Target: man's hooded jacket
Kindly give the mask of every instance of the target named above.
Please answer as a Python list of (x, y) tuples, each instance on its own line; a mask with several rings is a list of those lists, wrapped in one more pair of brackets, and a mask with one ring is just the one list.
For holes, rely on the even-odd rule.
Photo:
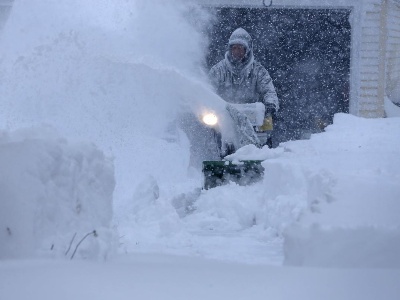
[[(212, 83), (216, 89), (218, 94), (226, 101), (232, 103), (248, 103), (261, 102), (265, 104), (267, 108), (273, 108), (278, 111), (279, 105), (279, 101), (270, 76), (266, 69), (258, 62), (254, 60), (251, 37), (247, 31), (241, 28), (237, 28), (232, 34), (229, 40), (228, 46), (228, 50), (225, 54), (225, 58), (210, 69), (209, 75)], [(246, 49), (245, 57), (240, 61), (233, 61), (230, 49), (233, 44), (238, 44), (243, 45)]]

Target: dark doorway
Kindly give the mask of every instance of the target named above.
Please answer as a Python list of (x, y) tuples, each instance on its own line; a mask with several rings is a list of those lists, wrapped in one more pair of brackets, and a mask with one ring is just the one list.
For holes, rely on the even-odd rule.
[(8, 4), (3, 4), (2, 6), (0, 3), (0, 30), (2, 29), (4, 25), (8, 18), (11, 8), (11, 4), (7, 5)]
[(349, 108), (350, 47), (351, 43), (351, 31), (349, 19), (350, 10), (338, 9), (275, 9), (253, 8), (224, 8), (209, 9), (215, 16), (215, 22), (209, 26), (208, 30), (210, 41), (209, 53), (207, 57), (208, 68), (223, 59), (230, 34), (237, 28), (241, 27), (248, 31), (252, 37), (255, 57), (269, 72), (273, 80), (280, 102), (281, 108), (276, 118), (274, 134), (274, 144), (289, 140), (307, 138), (310, 133), (322, 132), (326, 125), (331, 124), (335, 113), (342, 112), (348, 112)]

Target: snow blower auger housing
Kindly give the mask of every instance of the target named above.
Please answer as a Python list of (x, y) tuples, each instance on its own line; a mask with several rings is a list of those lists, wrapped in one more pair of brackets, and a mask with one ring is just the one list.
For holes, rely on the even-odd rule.
[[(207, 190), (230, 182), (234, 182), (240, 185), (247, 185), (258, 181), (262, 179), (264, 172), (264, 168), (261, 160), (243, 159), (235, 157), (235, 150), (250, 144), (253, 144), (260, 148), (265, 145), (269, 145), (271, 141), (272, 123), (272, 117), (265, 115), (265, 106), (261, 103), (253, 103), (249, 104), (227, 104), (226, 108), (232, 121), (234, 134), (234, 140), (226, 140), (223, 133), (216, 135), (222, 140), (217, 143), (221, 145), (220, 154), (222, 160), (209, 160), (203, 161), (202, 171), (204, 176), (204, 183), (203, 188)], [(266, 123), (270, 122), (266, 127)]]
[(240, 185), (246, 185), (257, 182), (262, 179), (264, 172), (264, 168), (261, 164), (262, 160), (246, 160), (237, 162), (225, 161), (204, 161), (202, 169), (204, 176), (204, 189), (207, 190), (219, 186), (223, 185), (229, 182), (234, 182)]

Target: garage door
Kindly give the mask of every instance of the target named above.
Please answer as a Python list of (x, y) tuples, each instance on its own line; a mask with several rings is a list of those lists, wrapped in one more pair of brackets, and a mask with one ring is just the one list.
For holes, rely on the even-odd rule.
[(209, 68), (223, 58), (226, 50), (226, 45), (230, 35), (236, 28), (241, 27), (247, 30), (253, 38), (255, 58), (265, 66), (273, 79), (280, 100), (281, 108), (275, 124), (274, 144), (289, 140), (307, 138), (310, 134), (322, 131), (326, 125), (332, 123), (334, 113), (349, 111), (350, 43), (351, 45), (350, 10), (342, 9), (277, 9), (255, 8), (235, 8), (226, 7), (209, 9), (215, 18), (213, 23), (209, 25), (208, 30), (210, 41), (207, 63)]

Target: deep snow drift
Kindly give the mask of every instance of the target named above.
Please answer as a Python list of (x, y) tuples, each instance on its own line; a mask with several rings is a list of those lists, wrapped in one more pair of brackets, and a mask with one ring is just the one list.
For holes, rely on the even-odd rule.
[[(71, 143), (60, 137), (48, 127), (35, 130), (21, 130), (9, 133), (0, 130), (0, 259), (11, 258), (31, 258), (39, 256), (54, 257), (106, 258), (115, 251), (116, 245), (115, 233), (112, 227), (112, 200), (115, 183), (112, 160), (106, 158), (94, 145), (87, 143)], [(85, 235), (94, 231), (86, 239), (82, 240)]]
[[(214, 110), (221, 108), (221, 99), (212, 92), (203, 79), (201, 68), (207, 40), (200, 32), (206, 16), (194, 6), (178, 1), (163, 2), (142, 0), (126, 1), (87, 0), (83, 1), (17, 0), (14, 5), (8, 21), (1, 35), (0, 62), (0, 92), (2, 96), (0, 104), (0, 127), (11, 130), (44, 123), (53, 126), (66, 138), (93, 141), (106, 155), (115, 157), (116, 181), (115, 201), (129, 201), (142, 180), (149, 175), (168, 185), (178, 183), (186, 177), (187, 163), (190, 154), (187, 139), (178, 132), (172, 132), (175, 143), (171, 143), (171, 125), (182, 111), (201, 111), (204, 105)], [(197, 24), (189, 23), (189, 19), (196, 20)]]
[[(201, 24), (193, 25), (184, 16), (196, 14), (196, 20), (207, 18), (200, 11), (176, 1), (126, 1), (121, 4), (103, 0), (69, 1), (17, 0), (0, 42), (0, 237), (0, 298), (11, 299), (130, 299), (134, 298), (185, 299), (301, 298), (314, 299), (398, 299), (400, 274), (399, 238), (400, 190), (400, 118), (369, 120), (341, 114), (335, 116), (335, 123), (323, 133), (312, 136), (311, 140), (288, 142), (275, 149), (244, 147), (231, 159), (246, 158), (264, 159), (265, 172), (264, 181), (245, 187), (232, 184), (201, 192), (200, 171), (190, 165), (190, 144), (181, 130), (168, 130), (180, 111), (201, 110), (203, 105), (219, 110), (224, 104), (210, 90), (199, 71), (204, 49)], [(9, 260), (13, 258), (71, 257), (76, 250), (76, 258), (107, 258), (107, 263), (74, 262), (41, 260)], [(187, 257), (168, 257), (147, 252), (179, 254)], [(59, 131), (40, 126), (47, 123)], [(203, 258), (223, 260), (219, 262)]]
[[(337, 115), (334, 123), (324, 134), (313, 136), (311, 140), (286, 143), (275, 149), (256, 149), (250, 146), (241, 149), (236, 156), (265, 159), (266, 173), (263, 182), (247, 187), (228, 185), (202, 193), (200, 172), (190, 165), (190, 144), (182, 131), (169, 129), (181, 111), (201, 110), (204, 105), (220, 111), (224, 104), (205, 84), (200, 69), (206, 42), (200, 31), (208, 16), (194, 6), (183, 5), (179, 0), (161, 4), (156, 1), (127, 1), (122, 4), (108, 1), (33, 1), (21, 0), (16, 2), (1, 37), (1, 86), (0, 118), (5, 137), (2, 141), (3, 152), (11, 158), (3, 158), (4, 202), (2, 239), (8, 239), (11, 233), (20, 242), (11, 247), (21, 249), (21, 256), (31, 256), (57, 249), (62, 254), (78, 228), (82, 234), (103, 227), (110, 229), (105, 248), (113, 249), (111, 232), (116, 228), (120, 252), (162, 252), (200, 256), (254, 263), (336, 266), (398, 267), (396, 236), (398, 232), (398, 178), (399, 162), (398, 119), (366, 120), (344, 115)], [(42, 133), (35, 135), (30, 131), (21, 138), (9, 131), (23, 127), (37, 126), (42, 123), (48, 123), (59, 131), (53, 139)], [(364, 248), (365, 252), (354, 260), (353, 241), (366, 242), (369, 236), (380, 242)], [(30, 220), (21, 224), (10, 218), (12, 209), (22, 214), (21, 207), (25, 208)], [(24, 178), (17, 175), (25, 172), (34, 186), (29, 193), (19, 188)], [(116, 187), (112, 212), (110, 195), (114, 182), (109, 156), (114, 157)], [(91, 208), (87, 217), (76, 213), (76, 202), (82, 201)], [(76, 139), (95, 142), (100, 149), (90, 146), (76, 150)], [(331, 235), (337, 247), (323, 247)], [(22, 148), (23, 157), (11, 152), (10, 147)], [(13, 256), (3, 242), (4, 257)], [(371, 254), (383, 252), (379, 259), (371, 259)], [(59, 184), (57, 175), (69, 177)], [(104, 169), (93, 182), (90, 177)], [(98, 195), (98, 186), (104, 186), (105, 191)], [(21, 170), (13, 177), (8, 175), (13, 170)], [(59, 199), (50, 205), (44, 199)], [(57, 211), (60, 217), (47, 218)], [(33, 227), (37, 238), (29, 236)], [(74, 224), (67, 231), (63, 224)], [(20, 228), (20, 238), (13, 228)], [(187, 16), (198, 23), (189, 23)], [(55, 171), (49, 174), (46, 165)], [(285, 258), (281, 248), (284, 240)], [(101, 251), (90, 252), (96, 257)], [(32, 172), (42, 179), (38, 182)], [(67, 139), (60, 143), (60, 136)]]
[(285, 233), (285, 260), (287, 264), (330, 267), (363, 267), (400, 268), (400, 222), (398, 217), (400, 213), (400, 141), (397, 137), (400, 129), (400, 118), (370, 120), (357, 118), (353, 116), (340, 114), (335, 116), (335, 123), (327, 128), (327, 133), (313, 136), (310, 141), (286, 143), (284, 147), (297, 156), (296, 161), (301, 164), (316, 166), (323, 172), (330, 172), (335, 182), (329, 194), (329, 203), (312, 203), (316, 206), (316, 213), (305, 213), (298, 223)]
[[(174, 126), (178, 113), (190, 111), (201, 111), (204, 105), (211, 109), (219, 109), (223, 103), (202, 80), (201, 67), (206, 40), (200, 32), (207, 16), (195, 6), (178, 1), (163, 3), (156, 1), (126, 1), (88, 0), (84, 1), (16, 0), (9, 18), (0, 35), (0, 128), (12, 141), (16, 138), (12, 132), (21, 128), (40, 128), (45, 124), (56, 129), (54, 141), (42, 136), (39, 129), (29, 132), (19, 140), (24, 145), (39, 144), (39, 151), (28, 155), (45, 156), (36, 160), (38, 166), (31, 167), (29, 160), (20, 158), (16, 152), (1, 170), (6, 186), (15, 186), (17, 190), (9, 192), (17, 198), (33, 207), (36, 200), (49, 189), (45, 184), (36, 186), (31, 194), (18, 189), (21, 184), (18, 178), (6, 178), (13, 167), (25, 172), (31, 169), (40, 174), (45, 171), (41, 163), (48, 163), (50, 168), (67, 168), (82, 156), (83, 161), (105, 154), (97, 163), (107, 169), (105, 161), (113, 160), (115, 171), (115, 179), (109, 174), (110, 179), (99, 178), (97, 183), (84, 188), (89, 182), (79, 182), (79, 178), (97, 172), (96, 165), (81, 168), (78, 161), (76, 173), (71, 166), (69, 183), (58, 185), (59, 191), (49, 192), (44, 198), (48, 199), (55, 198), (59, 192), (65, 194), (52, 204), (65, 216), (52, 218), (45, 226), (34, 229), (36, 236), (46, 232), (63, 232), (61, 249), (71, 241), (74, 234), (81, 225), (69, 211), (84, 194), (90, 206), (90, 230), (98, 228), (97, 221), (110, 227), (111, 205), (115, 206), (116, 212), (125, 213), (126, 205), (134, 203), (143, 188), (142, 183), (151, 178), (157, 182), (157, 187), (168, 190), (185, 180), (183, 191), (188, 188), (187, 180), (190, 157), (190, 146), (184, 134)], [(34, 250), (47, 251), (53, 244), (50, 239), (46, 245), (36, 241), (35, 248), (28, 239), (24, 255), (30, 256)], [(98, 148), (77, 150), (80, 154), (73, 151), (77, 140), (94, 142)], [(18, 222), (12, 222), (14, 237), (16, 233), (15, 227), (24, 228), (24, 237), (35, 227), (32, 220), (16, 226)], [(59, 161), (46, 160), (47, 154), (53, 155), (52, 147), (60, 150)], [(95, 189), (97, 185), (103, 185), (107, 192), (97, 197)], [(198, 170), (190, 173), (196, 186), (200, 179)], [(106, 220), (95, 220), (98, 209), (107, 216)], [(7, 152), (11, 142), (7, 138), (2, 145)], [(109, 195), (115, 182), (113, 204)], [(44, 215), (28, 210), (28, 214), (37, 217)], [(67, 230), (63, 229), (65, 223), (76, 223)], [(86, 226), (81, 226), (80, 233), (86, 233)], [(8, 209), (1, 211), (2, 215), (10, 214)], [(69, 203), (65, 203), (68, 194), (72, 195)], [(10, 233), (4, 229), (2, 236), (6, 237)], [(44, 206), (37, 209), (45, 209), (48, 204), (42, 200)], [(81, 237), (77, 234), (73, 247)], [(189, 23), (189, 19), (196, 20), (197, 24)], [(34, 131), (39, 131), (38, 136), (34, 136)], [(57, 173), (51, 179), (57, 180)], [(10, 222), (4, 222), (5, 229)], [(65, 143), (56, 140), (65, 139)]]
[[(310, 140), (288, 142), (275, 149), (258, 149), (250, 145), (241, 149), (230, 159), (264, 159), (265, 175), (262, 182), (244, 187), (233, 184), (194, 194), (183, 194), (171, 200), (162, 196), (135, 211), (127, 223), (119, 228), (124, 234), (122, 241), (127, 252), (136, 251), (143, 252), (152, 251), (196, 255), (234, 261), (275, 264), (302, 265), (330, 267), (375, 267), (400, 268), (399, 242), (400, 186), (400, 141), (397, 137), (400, 127), (400, 118), (369, 120), (343, 114), (337, 114), (333, 125), (328, 127), (325, 133), (313, 135)], [(147, 195), (150, 199), (152, 188), (149, 184)], [(284, 254), (281, 249), (280, 242), (284, 242)], [(186, 202), (186, 214), (181, 211)], [(171, 205), (178, 209), (174, 211)]]

